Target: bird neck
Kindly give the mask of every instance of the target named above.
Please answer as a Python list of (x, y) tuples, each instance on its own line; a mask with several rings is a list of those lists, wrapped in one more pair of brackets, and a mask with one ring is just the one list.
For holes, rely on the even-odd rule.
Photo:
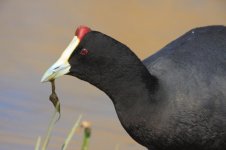
[[(140, 108), (143, 109), (145, 108), (143, 106), (153, 105), (156, 101), (156, 94), (158, 90), (158, 80), (155, 76), (151, 75), (147, 69), (140, 60), (130, 65), (124, 65), (126, 66), (121, 65), (121, 66), (114, 69), (113, 70), (107, 77), (108, 78), (102, 78), (99, 87), (102, 90), (110, 97), (114, 104), (116, 110), (118, 114), (121, 113), (126, 113), (132, 109), (135, 110), (139, 109), (138, 107), (142, 107), (144, 108)], [(108, 77), (111, 76), (110, 78)], [(149, 108), (151, 107), (146, 107)]]

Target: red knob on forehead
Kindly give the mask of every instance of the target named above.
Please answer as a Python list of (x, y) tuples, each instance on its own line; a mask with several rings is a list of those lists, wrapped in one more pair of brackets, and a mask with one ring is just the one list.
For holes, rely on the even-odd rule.
[(87, 33), (91, 31), (91, 29), (89, 27), (85, 26), (79, 26), (76, 30), (75, 34), (81, 41), (82, 39)]

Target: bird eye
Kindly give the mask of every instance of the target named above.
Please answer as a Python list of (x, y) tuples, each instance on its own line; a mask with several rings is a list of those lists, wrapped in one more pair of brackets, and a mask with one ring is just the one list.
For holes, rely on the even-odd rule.
[(83, 56), (88, 54), (88, 50), (84, 48), (80, 51), (81, 56), (82, 54)]

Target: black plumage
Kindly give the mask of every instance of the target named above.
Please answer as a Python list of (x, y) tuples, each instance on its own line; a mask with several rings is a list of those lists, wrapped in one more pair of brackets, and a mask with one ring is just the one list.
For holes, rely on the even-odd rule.
[[(139, 143), (151, 150), (226, 150), (226, 27), (222, 26), (209, 26), (191, 30), (181, 37), (169, 44), (153, 55), (147, 58), (142, 62), (128, 47), (108, 36), (96, 31), (92, 31), (86, 34), (70, 57), (69, 62), (71, 66), (69, 74), (77, 77), (94, 85), (106, 93), (111, 99), (115, 107), (117, 114), (122, 125), (131, 137)], [(80, 53), (83, 49), (87, 49), (88, 55), (81, 55)]]

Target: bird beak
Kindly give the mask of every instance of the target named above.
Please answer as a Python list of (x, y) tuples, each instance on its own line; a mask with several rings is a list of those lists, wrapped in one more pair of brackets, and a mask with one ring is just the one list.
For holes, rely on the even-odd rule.
[(68, 61), (70, 56), (78, 45), (80, 41), (78, 37), (76, 36), (74, 36), (74, 37), (68, 46), (64, 51), (58, 60), (45, 72), (41, 80), (41, 82), (44, 82), (53, 80), (65, 74), (69, 73), (71, 67)]

